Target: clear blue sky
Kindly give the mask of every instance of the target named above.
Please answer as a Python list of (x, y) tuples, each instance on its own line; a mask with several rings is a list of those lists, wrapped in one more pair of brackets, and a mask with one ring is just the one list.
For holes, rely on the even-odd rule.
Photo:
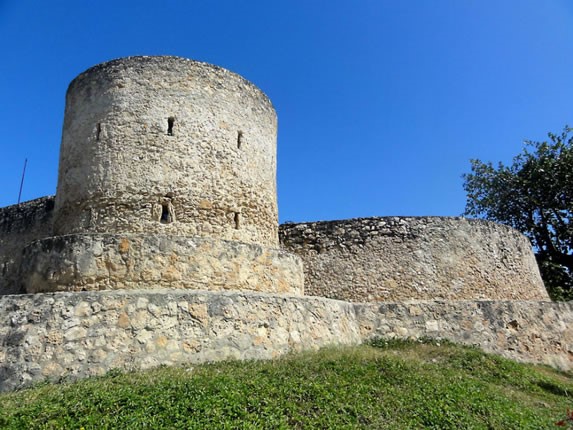
[(545, 139), (547, 131), (560, 131), (565, 124), (573, 125), (573, 0), (270, 0), (260, 1), (216, 0), (60, 1), (0, 0), (0, 137), (2, 146), (0, 207), (16, 203), (24, 158), (29, 158), (23, 200), (55, 193), (65, 91), (70, 80), (88, 67), (118, 57), (133, 55), (176, 55), (213, 63), (237, 72), (260, 87), (272, 100), (279, 116), (278, 159), (279, 219), (295, 221), (393, 215), (459, 215), (466, 205), (461, 175), (469, 170), (469, 158), (507, 162), (522, 149), (522, 141)]

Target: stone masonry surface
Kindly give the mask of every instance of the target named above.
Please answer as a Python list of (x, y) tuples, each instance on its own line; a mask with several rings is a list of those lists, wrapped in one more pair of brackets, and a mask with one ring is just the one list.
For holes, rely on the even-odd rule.
[(3, 210), (0, 253), (0, 295), (26, 292), (75, 291), (114, 289), (170, 288), (247, 290), (297, 294), (303, 294), (303, 273), (300, 258), (279, 249), (276, 191), (276, 114), (270, 101), (258, 88), (238, 75), (217, 66), (176, 57), (128, 57), (93, 66), (73, 80), (67, 92), (56, 196)]
[(360, 339), (351, 304), (320, 298), (307, 298), (283, 295), (175, 290), (83, 292), (4, 296), (0, 298), (0, 390), (10, 390), (31, 382), (68, 376), (76, 378), (102, 374), (111, 369), (144, 369), (160, 365), (185, 364), (228, 359), (270, 359), (292, 350), (314, 349), (331, 344), (357, 344)]
[(182, 288), (212, 290), (246, 290), (303, 295), (303, 276), (302, 263), (298, 257), (281, 250), (258, 245), (195, 236), (193, 238), (158, 235), (153, 236), (128, 234), (120, 235), (90, 234), (81, 235), (76, 234), (48, 238), (31, 243), (24, 250), (20, 277), (28, 293), (64, 291), (159, 288)]
[(450, 300), (549, 300), (541, 278), (529, 241), (517, 231), (505, 226), (486, 221), (461, 218), (429, 217), (383, 217), (294, 224), (283, 224), (280, 228), (280, 238), (283, 248), (303, 258), (306, 294), (356, 302), (383, 301), (425, 300), (441, 299)]
[(269, 359), (284, 353), (334, 344), (356, 344), (375, 337), (419, 338), (425, 336), (472, 344), (517, 360), (548, 364), (565, 369), (573, 369), (573, 303), (550, 303), (528, 240), (513, 229), (487, 222), (460, 218), (392, 217), (282, 225), (278, 228), (276, 190), (276, 114), (270, 101), (258, 88), (234, 73), (210, 64), (174, 57), (129, 57), (100, 64), (79, 75), (68, 88), (56, 195), (0, 209), (0, 390), (7, 391), (39, 381), (100, 375), (111, 369), (144, 369), (160, 365), (188, 364), (225, 359)]
[(4, 294), (15, 294), (23, 292), (19, 276), (22, 252), (25, 245), (29, 242), (50, 236), (52, 232), (54, 197), (45, 197), (16, 205), (0, 208), (0, 296)]
[(102, 374), (111, 369), (144, 369), (161, 365), (188, 364), (227, 359), (269, 359), (288, 352), (339, 344), (356, 344), (376, 336), (402, 338), (435, 337), (478, 346), (516, 360), (550, 364), (565, 369), (573, 368), (573, 303), (505, 301), (489, 302), (464, 301), (450, 302), (433, 301), (373, 304), (354, 304), (322, 298), (240, 292), (215, 292), (180, 290), (135, 290), (2, 296), (0, 300), (0, 390), (7, 391), (44, 380), (57, 380), (63, 377), (78, 378)]
[(64, 235), (74, 233), (129, 233), (183, 236), (204, 236), (277, 247), (276, 156), (276, 114), (269, 99), (255, 86), (232, 72), (212, 65), (176, 57), (129, 57), (98, 65), (79, 75), (68, 88), (59, 166), (54, 235)]
[(573, 370), (573, 302), (563, 303), (532, 301), (413, 301), (409, 302), (368, 304), (356, 304), (355, 309), (362, 340), (379, 337), (388, 338), (404, 338), (417, 339), (423, 337), (446, 339), (458, 343), (477, 346), (487, 352), (494, 353), (519, 361), (546, 364), (564, 370)]

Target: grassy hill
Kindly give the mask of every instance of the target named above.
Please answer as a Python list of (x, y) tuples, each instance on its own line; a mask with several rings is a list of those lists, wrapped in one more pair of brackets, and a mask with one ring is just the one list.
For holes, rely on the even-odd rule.
[(573, 408), (573, 374), (559, 372), (545, 367), (520, 364), (470, 348), (447, 343), (378, 341), (370, 345), (324, 349), (317, 352), (292, 355), (274, 361), (229, 362), (128, 373), (114, 372), (106, 376), (73, 383), (47, 384), (18, 392), (0, 395), (0, 428), (5, 429), (203, 429), (343, 428), (404, 429), (428, 428), (445, 429), (559, 429), (555, 422), (565, 418), (567, 408)]

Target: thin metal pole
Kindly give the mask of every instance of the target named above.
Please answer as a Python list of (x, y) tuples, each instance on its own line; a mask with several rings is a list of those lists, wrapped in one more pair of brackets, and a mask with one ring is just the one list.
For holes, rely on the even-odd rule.
[(27, 163), (27, 159), (26, 157), (24, 165), (23, 170), (21, 181), (18, 198), (18, 206), (20, 203), (23, 186), (26, 169)]

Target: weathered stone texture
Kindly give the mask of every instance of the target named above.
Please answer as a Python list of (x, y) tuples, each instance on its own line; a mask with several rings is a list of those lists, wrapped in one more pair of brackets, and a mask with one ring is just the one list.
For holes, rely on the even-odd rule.
[(477, 346), (487, 352), (495, 353), (517, 361), (544, 364), (570, 371), (573, 367), (573, 302), (564, 303), (520, 301), (414, 301), (412, 302), (369, 304), (356, 304), (355, 308), (362, 339), (378, 338), (407, 338), (416, 339), (424, 337), (446, 339), (458, 343)]
[[(287, 351), (358, 342), (377, 336), (408, 338), (426, 336), (473, 344), (518, 360), (548, 363), (566, 369), (573, 368), (573, 305), (509, 300), (548, 300), (529, 242), (514, 230), (494, 223), (456, 218), (378, 218), (282, 225), (278, 239), (276, 189), (276, 114), (267, 96), (240, 76), (216, 66), (175, 57), (129, 57), (94, 66), (74, 79), (68, 90), (56, 196), (0, 209), (0, 390), (10, 390), (39, 380), (98, 375), (112, 369), (143, 369), (163, 364), (183, 364), (231, 358), (272, 358)], [(305, 293), (356, 302), (398, 301), (404, 303), (354, 304), (318, 297), (300, 297), (303, 293), (303, 263)], [(446, 301), (405, 302), (440, 298)]]
[(0, 233), (1, 293), (157, 288), (231, 289), (303, 294), (302, 266), (299, 258), (279, 249), (276, 191), (276, 114), (270, 101), (258, 88), (238, 75), (216, 66), (176, 57), (129, 57), (100, 64), (79, 75), (68, 88), (60, 157), (58, 185), (55, 201), (51, 198), (40, 204), (25, 204), (14, 210), (7, 208)]
[(271, 246), (278, 246), (276, 188), (276, 114), (270, 101), (260, 90), (240, 76), (216, 66), (176, 57), (130, 57), (104, 63), (87, 70), (72, 81), (67, 92), (65, 117), (60, 155), (54, 235), (77, 233), (128, 233), (210, 237)]
[(11, 206), (0, 208), (0, 295), (7, 294), (14, 294), (22, 292), (21, 282), (18, 277), (23, 249), (28, 242), (46, 237), (51, 235), (53, 218), (54, 197), (44, 197), (38, 199)]
[(240, 290), (296, 294), (303, 295), (303, 276), (302, 263), (299, 257), (281, 250), (264, 246), (200, 237), (189, 238), (159, 235), (152, 236), (127, 234), (121, 235), (87, 234), (81, 235), (76, 234), (49, 238), (34, 242), (25, 248), (21, 271), (21, 278), (27, 293), (62, 291), (161, 288), (181, 288), (211, 290)]
[(353, 304), (322, 298), (240, 292), (214, 292), (179, 290), (140, 290), (0, 296), (0, 391), (10, 390), (43, 380), (56, 380), (63, 377), (80, 378), (102, 374), (111, 369), (144, 369), (161, 365), (185, 364), (227, 359), (269, 359), (294, 350), (313, 349), (332, 344), (356, 344), (374, 337), (405, 338), (431, 337), (480, 346), (485, 350), (523, 361), (549, 364), (564, 369), (573, 369), (573, 303), (529, 302), (443, 302), (439, 301), (372, 304)]
[(88, 292), (6, 296), (0, 297), (0, 391), (9, 390), (46, 379), (56, 380), (62, 377), (78, 378), (102, 374), (111, 369), (144, 369), (161, 365), (186, 364), (228, 359), (271, 359), (289, 351), (314, 349), (331, 344), (357, 344), (360, 339), (352, 305), (327, 299), (246, 293), (234, 293), (179, 290), (159, 291), (146, 291)]
[(549, 300), (529, 242), (523, 235), (508, 227), (486, 221), (461, 218), (427, 217), (383, 217), (281, 225), (280, 230), (280, 241), (285, 250), (295, 253), (303, 259), (305, 275), (305, 294), (358, 302), (448, 299), (446, 300)]

